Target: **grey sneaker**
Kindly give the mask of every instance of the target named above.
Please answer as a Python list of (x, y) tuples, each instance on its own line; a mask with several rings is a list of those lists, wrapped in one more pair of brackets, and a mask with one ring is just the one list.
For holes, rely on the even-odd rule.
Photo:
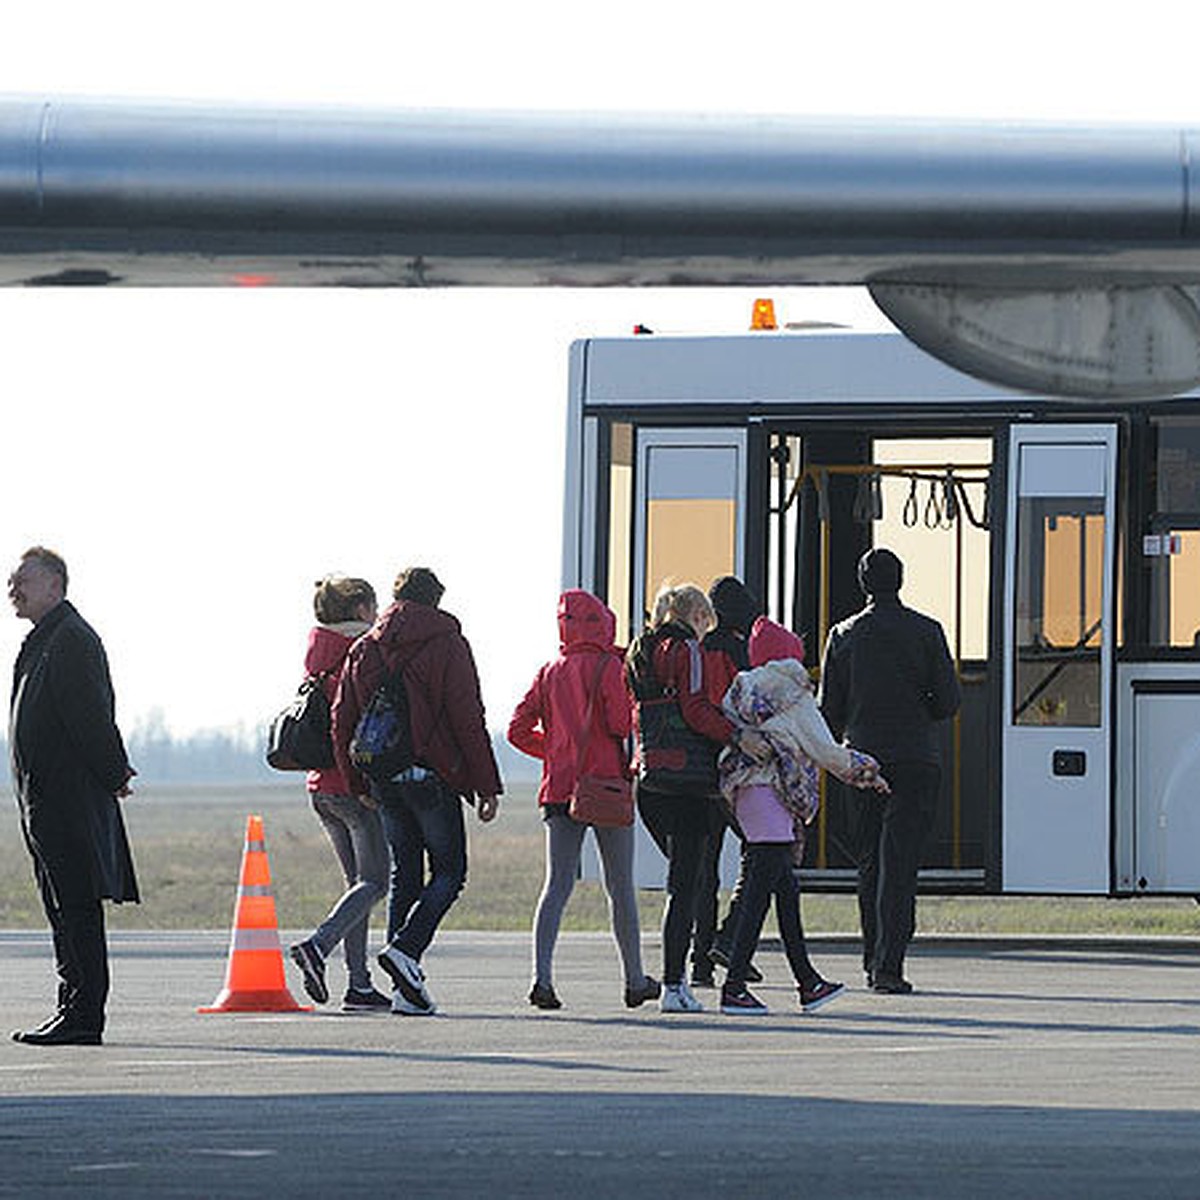
[[(377, 961), (390, 977), (396, 989), (408, 1006), (415, 1010), (432, 1013), (436, 1007), (425, 986), (424, 975), (419, 962), (397, 948), (389, 945), (378, 956)], [(393, 997), (393, 1012), (409, 1010), (398, 1010)]]
[(660, 1002), (660, 1011), (674, 1013), (694, 1013), (704, 1011), (704, 1006), (693, 994), (686, 983), (664, 984)]
[(323, 956), (311, 940), (306, 940), (290, 947), (289, 955), (302, 972), (304, 988), (308, 995), (318, 1004), (325, 1004), (330, 999), (325, 977), (325, 964)]

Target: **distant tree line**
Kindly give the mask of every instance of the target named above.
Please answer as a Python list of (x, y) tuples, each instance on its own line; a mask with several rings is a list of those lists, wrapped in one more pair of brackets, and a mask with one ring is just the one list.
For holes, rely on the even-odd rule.
[[(135, 725), (126, 737), (129, 757), (138, 771), (138, 785), (170, 784), (189, 785), (266, 783), (283, 781), (286, 776), (268, 767), (264, 758), (266, 727), (201, 730), (181, 735), (170, 732), (163, 712), (155, 710)], [(540, 765), (512, 748), (501, 734), (493, 734), (493, 745), (502, 778), (516, 782), (527, 782), (538, 778)], [(0, 787), (8, 783), (8, 749), (6, 741), (0, 736), (5, 768), (0, 778)]]

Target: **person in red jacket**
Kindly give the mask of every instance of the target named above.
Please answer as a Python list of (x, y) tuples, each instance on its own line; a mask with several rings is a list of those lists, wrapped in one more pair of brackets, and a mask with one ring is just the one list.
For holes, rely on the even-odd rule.
[[(740, 580), (732, 576), (723, 576), (713, 582), (707, 593), (716, 617), (716, 624), (700, 642), (705, 658), (705, 684), (707, 695), (714, 705), (721, 707), (726, 691), (738, 672), (749, 668), (748, 643), (750, 627), (762, 609), (757, 599)], [(720, 885), (720, 863), (726, 828), (731, 828), (740, 837), (725, 805), (713, 805), (711, 812), (714, 821), (708, 850), (703, 861), (692, 948), (692, 987), (711, 987), (715, 984), (714, 965), (726, 967), (740, 895), (741, 871), (733, 891), (725, 919), (717, 926)], [(750, 964), (748, 978), (752, 983), (762, 978), (756, 968)]]
[[(354, 794), (345, 773), (335, 768), (309, 771), (306, 782), (312, 808), (321, 821), (337, 856), (348, 887), (310, 937), (290, 947), (290, 956), (301, 971), (306, 992), (315, 1002), (323, 1004), (330, 998), (324, 970), (327, 958), (340, 941), (344, 953), (349, 984), (341, 1005), (345, 1011), (367, 1011), (390, 1007), (391, 1000), (372, 986), (366, 955), (370, 913), (387, 891), (387, 853), (381, 822), (373, 801), (368, 804)], [(353, 641), (371, 627), (376, 615), (376, 592), (366, 580), (332, 574), (316, 582), (313, 605), (318, 624), (310, 631), (304, 665), (305, 675), (318, 678), (331, 702), (336, 692), (341, 669)]]
[[(553, 987), (552, 958), (563, 912), (573, 890), (587, 826), (569, 816), (568, 805), (580, 775), (616, 778), (629, 774), (625, 741), (631, 728), (631, 709), (622, 678), (621, 659), (614, 645), (615, 616), (598, 598), (582, 590), (568, 590), (559, 597), (560, 657), (542, 667), (512, 716), (507, 737), (516, 748), (543, 761), (538, 800), (546, 827), (546, 875), (534, 922), (534, 978), (528, 1001), (537, 1008), (558, 1009), (562, 1005)], [(660, 984), (643, 972), (638, 913), (633, 877), (634, 827), (593, 827), (602, 862), (613, 930), (624, 969), (626, 1006), (636, 1007), (660, 995)]]
[[(398, 575), (393, 592), (395, 601), (350, 649), (332, 708), (335, 760), (358, 794), (367, 794), (372, 788), (351, 763), (349, 748), (360, 716), (382, 683), (399, 672), (408, 697), (415, 764), (385, 783), (373, 785), (391, 855), (387, 945), (377, 959), (395, 984), (392, 1011), (407, 1015), (430, 1015), (437, 1009), (425, 986), (421, 960), (441, 921), (462, 890), (467, 872), (466, 834), (460, 799), (474, 805), (480, 820), (488, 823), (495, 817), (502, 788), (486, 725), (478, 676), (471, 650), (456, 618), (438, 608), (444, 589), (433, 570), (412, 566)], [(429, 880), (425, 880), (425, 860), (429, 863)]]
[(703, 591), (691, 584), (663, 589), (656, 599), (653, 626), (636, 639), (627, 656), (626, 678), (634, 697), (646, 697), (664, 691), (675, 694), (684, 722), (711, 743), (714, 782), (712, 795), (659, 791), (638, 781), (638, 808), (645, 826), (668, 859), (667, 898), (662, 930), (663, 954), (663, 992), (660, 1008), (665, 1012), (699, 1012), (704, 1010), (683, 977), (693, 927), (704, 859), (717, 821), (712, 809), (719, 803), (714, 786), (717, 753), (726, 745), (739, 744), (751, 756), (767, 752), (764, 742), (754, 730), (739, 730), (709, 698), (704, 674), (708, 668), (698, 642), (716, 623), (711, 602)]

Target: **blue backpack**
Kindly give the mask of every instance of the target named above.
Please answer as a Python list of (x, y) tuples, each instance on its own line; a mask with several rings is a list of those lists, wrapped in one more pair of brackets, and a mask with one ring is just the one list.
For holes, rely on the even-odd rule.
[(409, 704), (402, 673), (399, 669), (379, 687), (358, 720), (349, 748), (351, 761), (364, 776), (376, 783), (385, 783), (415, 764)]

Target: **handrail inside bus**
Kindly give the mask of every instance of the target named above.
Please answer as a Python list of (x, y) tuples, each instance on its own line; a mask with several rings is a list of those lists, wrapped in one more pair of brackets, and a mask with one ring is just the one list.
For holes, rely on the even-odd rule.
[(1087, 643), (1102, 626), (1103, 618), (1098, 618), (1081, 636), (1073, 645), (1054, 652), (1062, 656), (1051, 670), (1038, 682), (1020, 704), (1014, 709), (1013, 722), (1017, 720), (1058, 677), (1069, 664), (1080, 659), (1080, 651), (1087, 649)]

